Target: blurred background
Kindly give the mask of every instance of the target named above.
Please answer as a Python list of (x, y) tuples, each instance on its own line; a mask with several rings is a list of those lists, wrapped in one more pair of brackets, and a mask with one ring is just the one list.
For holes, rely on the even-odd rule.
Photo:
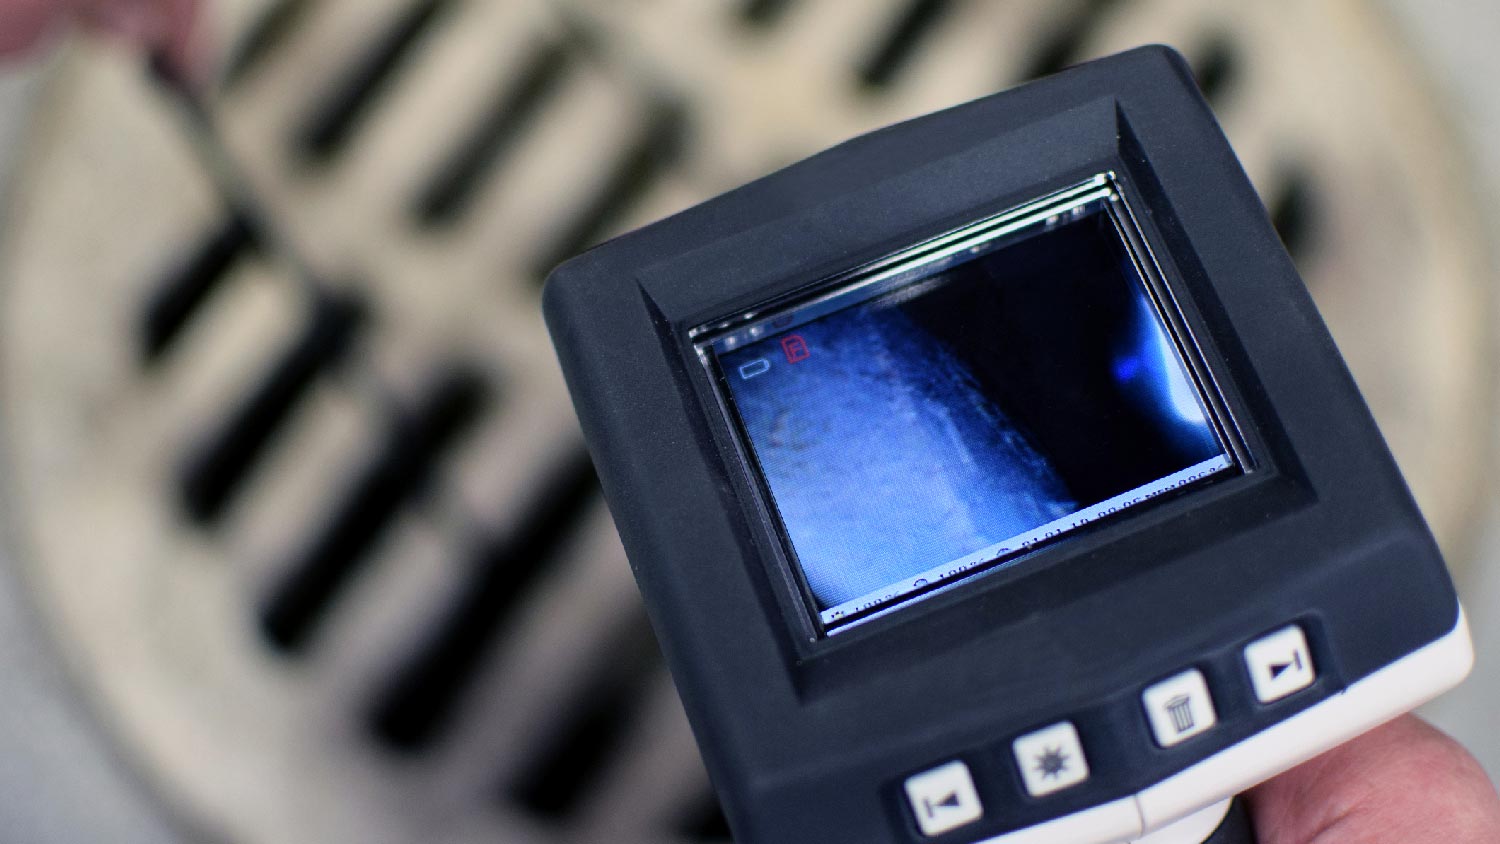
[(1500, 6), (1484, 0), (1263, 0), (219, 0), (208, 11), (212, 77), (203, 97), (239, 187), (211, 178), (195, 124), (124, 46), (76, 37), (33, 65), (0, 67), (0, 754), (0, 825), (7, 840), (34, 842), (707, 842), (727, 839), (587, 463), (537, 310), (545, 270), (598, 240), (691, 204), (849, 136), (1143, 42), (1169, 42), (1186, 54), (1333, 329), (1450, 560), (1474, 624), (1481, 658), (1473, 680), (1426, 711), (1500, 775), (1500, 498), (1495, 495), (1496, 234), (1500, 232), (1500, 53)]

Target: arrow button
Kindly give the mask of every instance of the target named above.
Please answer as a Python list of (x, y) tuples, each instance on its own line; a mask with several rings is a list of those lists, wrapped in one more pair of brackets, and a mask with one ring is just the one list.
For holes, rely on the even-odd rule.
[(936, 837), (980, 820), (983, 816), (983, 809), (968, 767), (961, 761), (955, 761), (907, 779), (905, 790), (918, 826), (925, 837)]
[(1258, 700), (1262, 703), (1270, 703), (1287, 697), (1312, 685), (1317, 678), (1305, 634), (1299, 626), (1293, 625), (1271, 634), (1251, 644), (1245, 649), (1244, 656)]
[(1273, 680), (1279, 680), (1285, 672), (1294, 668), (1301, 672), (1304, 664), (1301, 651), (1298, 651), (1293, 654), (1291, 661), (1277, 662), (1270, 665), (1271, 676)]

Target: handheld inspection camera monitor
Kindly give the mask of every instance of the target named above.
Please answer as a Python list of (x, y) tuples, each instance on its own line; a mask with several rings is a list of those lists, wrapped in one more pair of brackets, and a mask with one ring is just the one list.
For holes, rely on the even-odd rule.
[(1473, 663), (1466, 625), (1444, 563), (1368, 411), (1255, 193), (1178, 55), (1147, 47), (851, 141), (567, 262), (546, 287), (546, 315), (616, 522), (725, 811), (740, 844), (859, 844), (1201, 841), (1215, 833), (1233, 795), (1455, 686)]

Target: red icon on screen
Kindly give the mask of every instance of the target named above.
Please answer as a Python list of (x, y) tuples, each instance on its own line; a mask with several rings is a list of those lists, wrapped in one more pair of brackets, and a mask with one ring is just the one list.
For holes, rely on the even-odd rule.
[(801, 335), (791, 335), (781, 340), (781, 345), (788, 364), (794, 364), (810, 358), (810, 351), (805, 341)]

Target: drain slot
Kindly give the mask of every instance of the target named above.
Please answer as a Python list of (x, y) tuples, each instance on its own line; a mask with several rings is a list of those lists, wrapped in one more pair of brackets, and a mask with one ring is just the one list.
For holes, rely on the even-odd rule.
[(1268, 209), (1272, 222), (1284, 245), (1295, 261), (1303, 261), (1315, 248), (1318, 237), (1320, 211), (1316, 188), (1312, 178), (1304, 166), (1293, 164), (1284, 169), (1269, 193)]
[(454, 4), (454, 0), (420, 0), (401, 15), (370, 49), (355, 61), (328, 94), (312, 111), (295, 136), (296, 149), (306, 159), (315, 162), (327, 162), (345, 147), (360, 124), (423, 38)]
[(259, 621), (264, 635), (279, 650), (290, 653), (304, 648), (347, 584), (352, 581), (374, 546), (407, 502), (422, 492), (439, 461), (480, 419), (488, 390), (480, 373), (467, 367), (456, 367), (442, 373), (416, 410), (397, 419), (390, 427), (385, 443), (367, 466), (359, 472), (340, 505), (289, 570), (293, 574), (274, 591), (263, 607)]
[(561, 820), (575, 814), (608, 767), (643, 710), (654, 681), (664, 669), (657, 644), (642, 610), (635, 608), (630, 619), (604, 640), (610, 644), (596, 672), (577, 688), (523, 774), (509, 781), (503, 790), (506, 797), (542, 818)]
[(910, 63), (929, 34), (935, 31), (937, 24), (958, 5), (954, 0), (913, 0), (893, 22), (891, 26), (862, 65), (858, 73), (859, 82), (866, 88), (873, 89), (891, 87)]
[(534, 276), (540, 282), (555, 266), (594, 245), (617, 226), (683, 153), (687, 134), (687, 120), (683, 107), (675, 103), (662, 103), (652, 108), (636, 139), (621, 153), (600, 189), (561, 230), (561, 234), (534, 264)]
[(217, 521), (245, 484), (246, 479), (318, 378), (338, 364), (350, 347), (365, 317), (364, 304), (351, 296), (330, 295), (315, 299), (310, 320), (301, 335), (287, 348), (224, 423), (188, 461), (180, 480), (181, 505), (194, 522), (206, 525)]
[(1109, 13), (1122, 4), (1124, 0), (1084, 0), (1077, 12), (1069, 16), (1050, 36), (1046, 37), (1030, 62), (1026, 64), (1021, 76), (1021, 81), (1052, 75), (1084, 59), (1084, 51), (1089, 41), (1102, 27)]
[(150, 365), (162, 358), (202, 307), (223, 284), (236, 264), (249, 253), (258, 249), (257, 237), (247, 217), (235, 211), (200, 239), (193, 251), (171, 269), (149, 297), (143, 310), (140, 331), (142, 360)]
[(740, 9), (740, 16), (743, 21), (750, 25), (762, 28), (769, 28), (781, 20), (793, 4), (793, 0), (744, 0), (743, 4)]
[(316, 0), (278, 0), (258, 16), (232, 49), (219, 83), (226, 90), (232, 90), (252, 75), (257, 68), (270, 59), (277, 49), (292, 36), (316, 4)]
[(434, 227), (453, 222), (467, 210), (487, 177), (502, 166), (507, 153), (521, 140), (527, 128), (535, 123), (547, 102), (558, 93), (566, 79), (573, 55), (563, 44), (554, 42), (540, 46), (515, 79), (507, 79), (493, 109), (486, 114), (472, 132), (444, 162), (413, 204), (413, 215), (423, 226)]
[(1196, 54), (1192, 64), (1195, 79), (1206, 100), (1217, 107), (1237, 83), (1241, 75), (1241, 60), (1238, 49), (1232, 39), (1222, 33), (1212, 36)]
[(599, 495), (598, 482), (587, 453), (579, 447), (542, 481), (513, 530), (481, 546), (473, 563), (473, 575), (414, 657), (398, 671), (370, 712), (370, 727), (375, 736), (392, 748), (413, 751), (422, 748), (446, 729), (456, 704), (472, 683), (484, 654), (529, 590), (553, 562)]

